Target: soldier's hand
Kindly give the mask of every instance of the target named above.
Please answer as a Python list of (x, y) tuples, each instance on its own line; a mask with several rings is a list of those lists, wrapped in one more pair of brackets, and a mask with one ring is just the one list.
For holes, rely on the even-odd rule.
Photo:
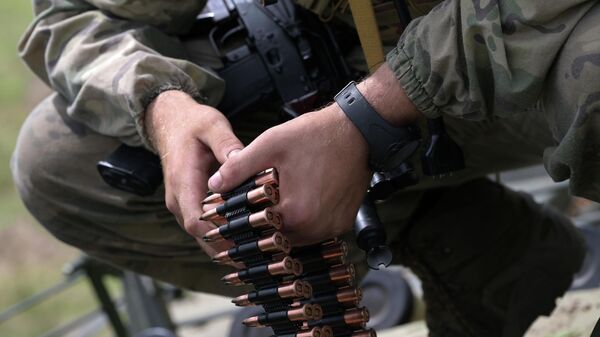
[(187, 94), (179, 91), (166, 91), (158, 96), (147, 109), (145, 117), (145, 125), (151, 140), (160, 155), (163, 168), (165, 188), (165, 200), (167, 207), (175, 216), (180, 225), (190, 234), (195, 237), (205, 252), (211, 256), (230, 247), (228, 243), (214, 244), (210, 245), (202, 241), (204, 234), (215, 227), (212, 223), (198, 220), (202, 213), (201, 202), (206, 197), (208, 177), (228, 158), (244, 147), (235, 136), (227, 119), (217, 110), (209, 106), (199, 104)]
[(327, 238), (336, 236), (351, 229), (358, 209), (364, 196), (371, 174), (367, 165), (367, 143), (335, 103), (319, 111), (309, 113), (268, 130), (234, 157), (227, 160), (215, 175), (209, 180), (209, 187), (216, 192), (222, 192), (230, 190), (258, 172), (271, 167), (276, 168), (279, 172), (281, 202), (275, 209), (282, 213), (284, 224), (284, 232), (297, 244), (307, 244), (321, 241)]

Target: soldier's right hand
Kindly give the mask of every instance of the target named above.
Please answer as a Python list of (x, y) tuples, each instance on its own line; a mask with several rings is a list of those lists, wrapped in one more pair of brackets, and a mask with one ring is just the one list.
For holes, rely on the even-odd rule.
[(216, 227), (212, 223), (200, 221), (202, 200), (207, 196), (207, 180), (226, 159), (243, 148), (242, 144), (233, 133), (229, 122), (222, 113), (210, 106), (199, 104), (190, 96), (183, 92), (174, 90), (161, 93), (147, 108), (145, 118), (145, 125), (151, 141), (161, 158), (163, 169), (165, 188), (165, 200), (167, 208), (174, 214), (179, 224), (190, 234), (195, 237), (202, 248), (211, 257), (217, 253), (231, 247), (230, 243), (208, 244), (202, 240), (205, 233)]

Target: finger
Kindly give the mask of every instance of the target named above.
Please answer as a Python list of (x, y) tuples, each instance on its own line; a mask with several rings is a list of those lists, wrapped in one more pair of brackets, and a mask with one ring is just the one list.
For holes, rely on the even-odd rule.
[(184, 150), (188, 153), (186, 165), (177, 169), (179, 170), (170, 174), (174, 177), (173, 189), (172, 193), (174, 193), (180, 215), (184, 223), (185, 230), (191, 235), (197, 238), (201, 239), (206, 232), (214, 228), (212, 224), (199, 220), (202, 214), (202, 200), (206, 197), (207, 189), (208, 171), (215, 161), (213, 154), (203, 145), (196, 141)]
[(244, 147), (242, 143), (234, 134), (228, 121), (223, 116), (223, 120), (219, 120), (210, 128), (200, 136), (200, 140), (209, 147), (216, 158), (222, 165), (230, 156), (234, 155)]
[(231, 190), (259, 172), (272, 167), (275, 167), (274, 162), (273, 154), (268, 147), (264, 146), (266, 142), (253, 142), (249, 146), (230, 157), (208, 181), (209, 188), (214, 192), (219, 193)]

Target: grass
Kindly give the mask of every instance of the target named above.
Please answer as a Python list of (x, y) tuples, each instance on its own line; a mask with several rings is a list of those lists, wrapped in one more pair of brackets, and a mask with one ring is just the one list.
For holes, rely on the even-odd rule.
[[(75, 258), (79, 254), (76, 250), (59, 243), (41, 228), (29, 220), (20, 220), (0, 231), (0, 295), (0, 311), (21, 301), (63, 280), (62, 269), (65, 264)], [(0, 336), (23, 337), (31, 337), (40, 336), (54, 328), (59, 326), (95, 309), (98, 305), (88, 283), (85, 279), (81, 280), (64, 292), (3, 323), (0, 323)], [(120, 292), (116, 283), (112, 282), (108, 285), (113, 295)]]
[(31, 108), (31, 102), (27, 105), (27, 84), (32, 82), (33, 77), (17, 56), (17, 45), (20, 38), (33, 16), (31, 2), (19, 0), (2, 0), (0, 4), (0, 21), (2, 25), (0, 32), (0, 229), (7, 226), (26, 213), (23, 207), (16, 196), (8, 168), (10, 155), (13, 150), (19, 127), (27, 114), (27, 110)]
[(28, 72), (17, 57), (17, 43), (33, 16), (31, 6), (31, 2), (14, 0), (3, 0), (0, 4), (0, 18), (2, 21), (3, 28), (0, 32), (0, 73), (2, 80), (0, 83), (0, 99), (4, 104), (8, 103), (12, 103), (16, 105), (20, 104), (25, 96), (25, 88), (30, 76), (26, 76)]
[[(26, 211), (16, 194), (10, 175), (9, 162), (21, 124), (40, 96), (39, 89), (41, 85), (34, 85), (35, 78), (17, 56), (17, 46), (19, 39), (33, 18), (32, 1), (14, 0), (1, 0), (0, 5), (0, 21), (2, 25), (0, 32), (0, 311), (61, 280), (61, 269), (64, 264), (78, 255), (78, 252), (60, 243), (39, 227)], [(39, 336), (55, 327), (96, 308), (97, 304), (87, 283), (83, 280), (64, 293), (4, 323), (0, 323), (0, 336), (23, 337), (32, 337)]]

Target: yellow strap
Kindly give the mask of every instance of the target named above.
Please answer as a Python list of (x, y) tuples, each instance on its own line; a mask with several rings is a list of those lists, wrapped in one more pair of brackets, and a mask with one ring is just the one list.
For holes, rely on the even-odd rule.
[(374, 11), (372, 5), (371, 0), (349, 0), (351, 10), (361, 44), (367, 63), (368, 68), (370, 72), (374, 71), (376, 66), (384, 62), (384, 54), (379, 32), (375, 17)]

